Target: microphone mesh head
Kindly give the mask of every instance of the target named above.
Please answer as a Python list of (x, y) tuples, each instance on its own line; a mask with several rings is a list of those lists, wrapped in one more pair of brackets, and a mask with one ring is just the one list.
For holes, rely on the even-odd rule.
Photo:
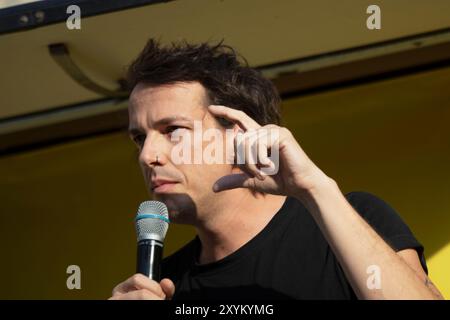
[(161, 202), (157, 201), (145, 201), (140, 204), (135, 220), (136, 224), (136, 230), (138, 243), (140, 240), (149, 239), (157, 240), (163, 242), (167, 232), (169, 224), (169, 220), (168, 211), (166, 205)]

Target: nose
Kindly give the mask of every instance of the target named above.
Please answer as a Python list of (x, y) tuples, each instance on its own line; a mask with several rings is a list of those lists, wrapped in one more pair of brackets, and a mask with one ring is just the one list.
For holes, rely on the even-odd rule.
[(157, 134), (152, 134), (147, 136), (142, 147), (139, 157), (139, 161), (142, 166), (147, 167), (153, 167), (158, 165), (162, 165), (166, 162), (165, 151), (166, 146), (163, 139)]

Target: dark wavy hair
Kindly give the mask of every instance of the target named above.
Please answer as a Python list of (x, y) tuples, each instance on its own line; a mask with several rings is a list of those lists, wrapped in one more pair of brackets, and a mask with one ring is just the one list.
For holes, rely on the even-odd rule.
[(150, 39), (142, 51), (127, 69), (127, 81), (128, 89), (132, 90), (139, 82), (154, 86), (184, 82), (198, 82), (203, 85), (207, 93), (208, 103), (222, 105), (241, 110), (251, 117), (261, 125), (272, 124), (280, 124), (281, 120), (280, 103), (281, 99), (273, 83), (269, 80), (263, 77), (259, 71), (249, 67), (248, 62), (231, 47), (223, 44), (223, 40), (216, 44), (203, 43), (199, 44), (193, 44), (183, 41), (165, 46), (161, 45), (159, 41)]

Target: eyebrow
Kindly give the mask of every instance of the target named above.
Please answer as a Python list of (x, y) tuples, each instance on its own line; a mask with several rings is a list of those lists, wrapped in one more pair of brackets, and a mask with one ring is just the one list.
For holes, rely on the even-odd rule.
[[(192, 119), (191, 119), (187, 117), (176, 115), (177, 116), (172, 116), (163, 118), (159, 120), (154, 123), (154, 127), (160, 127), (174, 122), (175, 121), (181, 120), (183, 121), (192, 122)], [(144, 131), (136, 127), (130, 126), (128, 130), (129, 135), (133, 136), (141, 133)]]

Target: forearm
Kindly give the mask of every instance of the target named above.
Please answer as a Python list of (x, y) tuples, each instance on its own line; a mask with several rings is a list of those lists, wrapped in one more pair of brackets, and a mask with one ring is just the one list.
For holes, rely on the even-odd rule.
[[(301, 200), (313, 217), (333, 250), (357, 296), (361, 299), (432, 299), (436, 298), (415, 272), (403, 260), (365, 221), (348, 202), (333, 180), (322, 176), (315, 187), (307, 192), (303, 191), (299, 192), (297, 198)], [(380, 269), (381, 285), (379, 289), (370, 289), (367, 284), (367, 280), (370, 275), (367, 271), (369, 266), (375, 266)]]

